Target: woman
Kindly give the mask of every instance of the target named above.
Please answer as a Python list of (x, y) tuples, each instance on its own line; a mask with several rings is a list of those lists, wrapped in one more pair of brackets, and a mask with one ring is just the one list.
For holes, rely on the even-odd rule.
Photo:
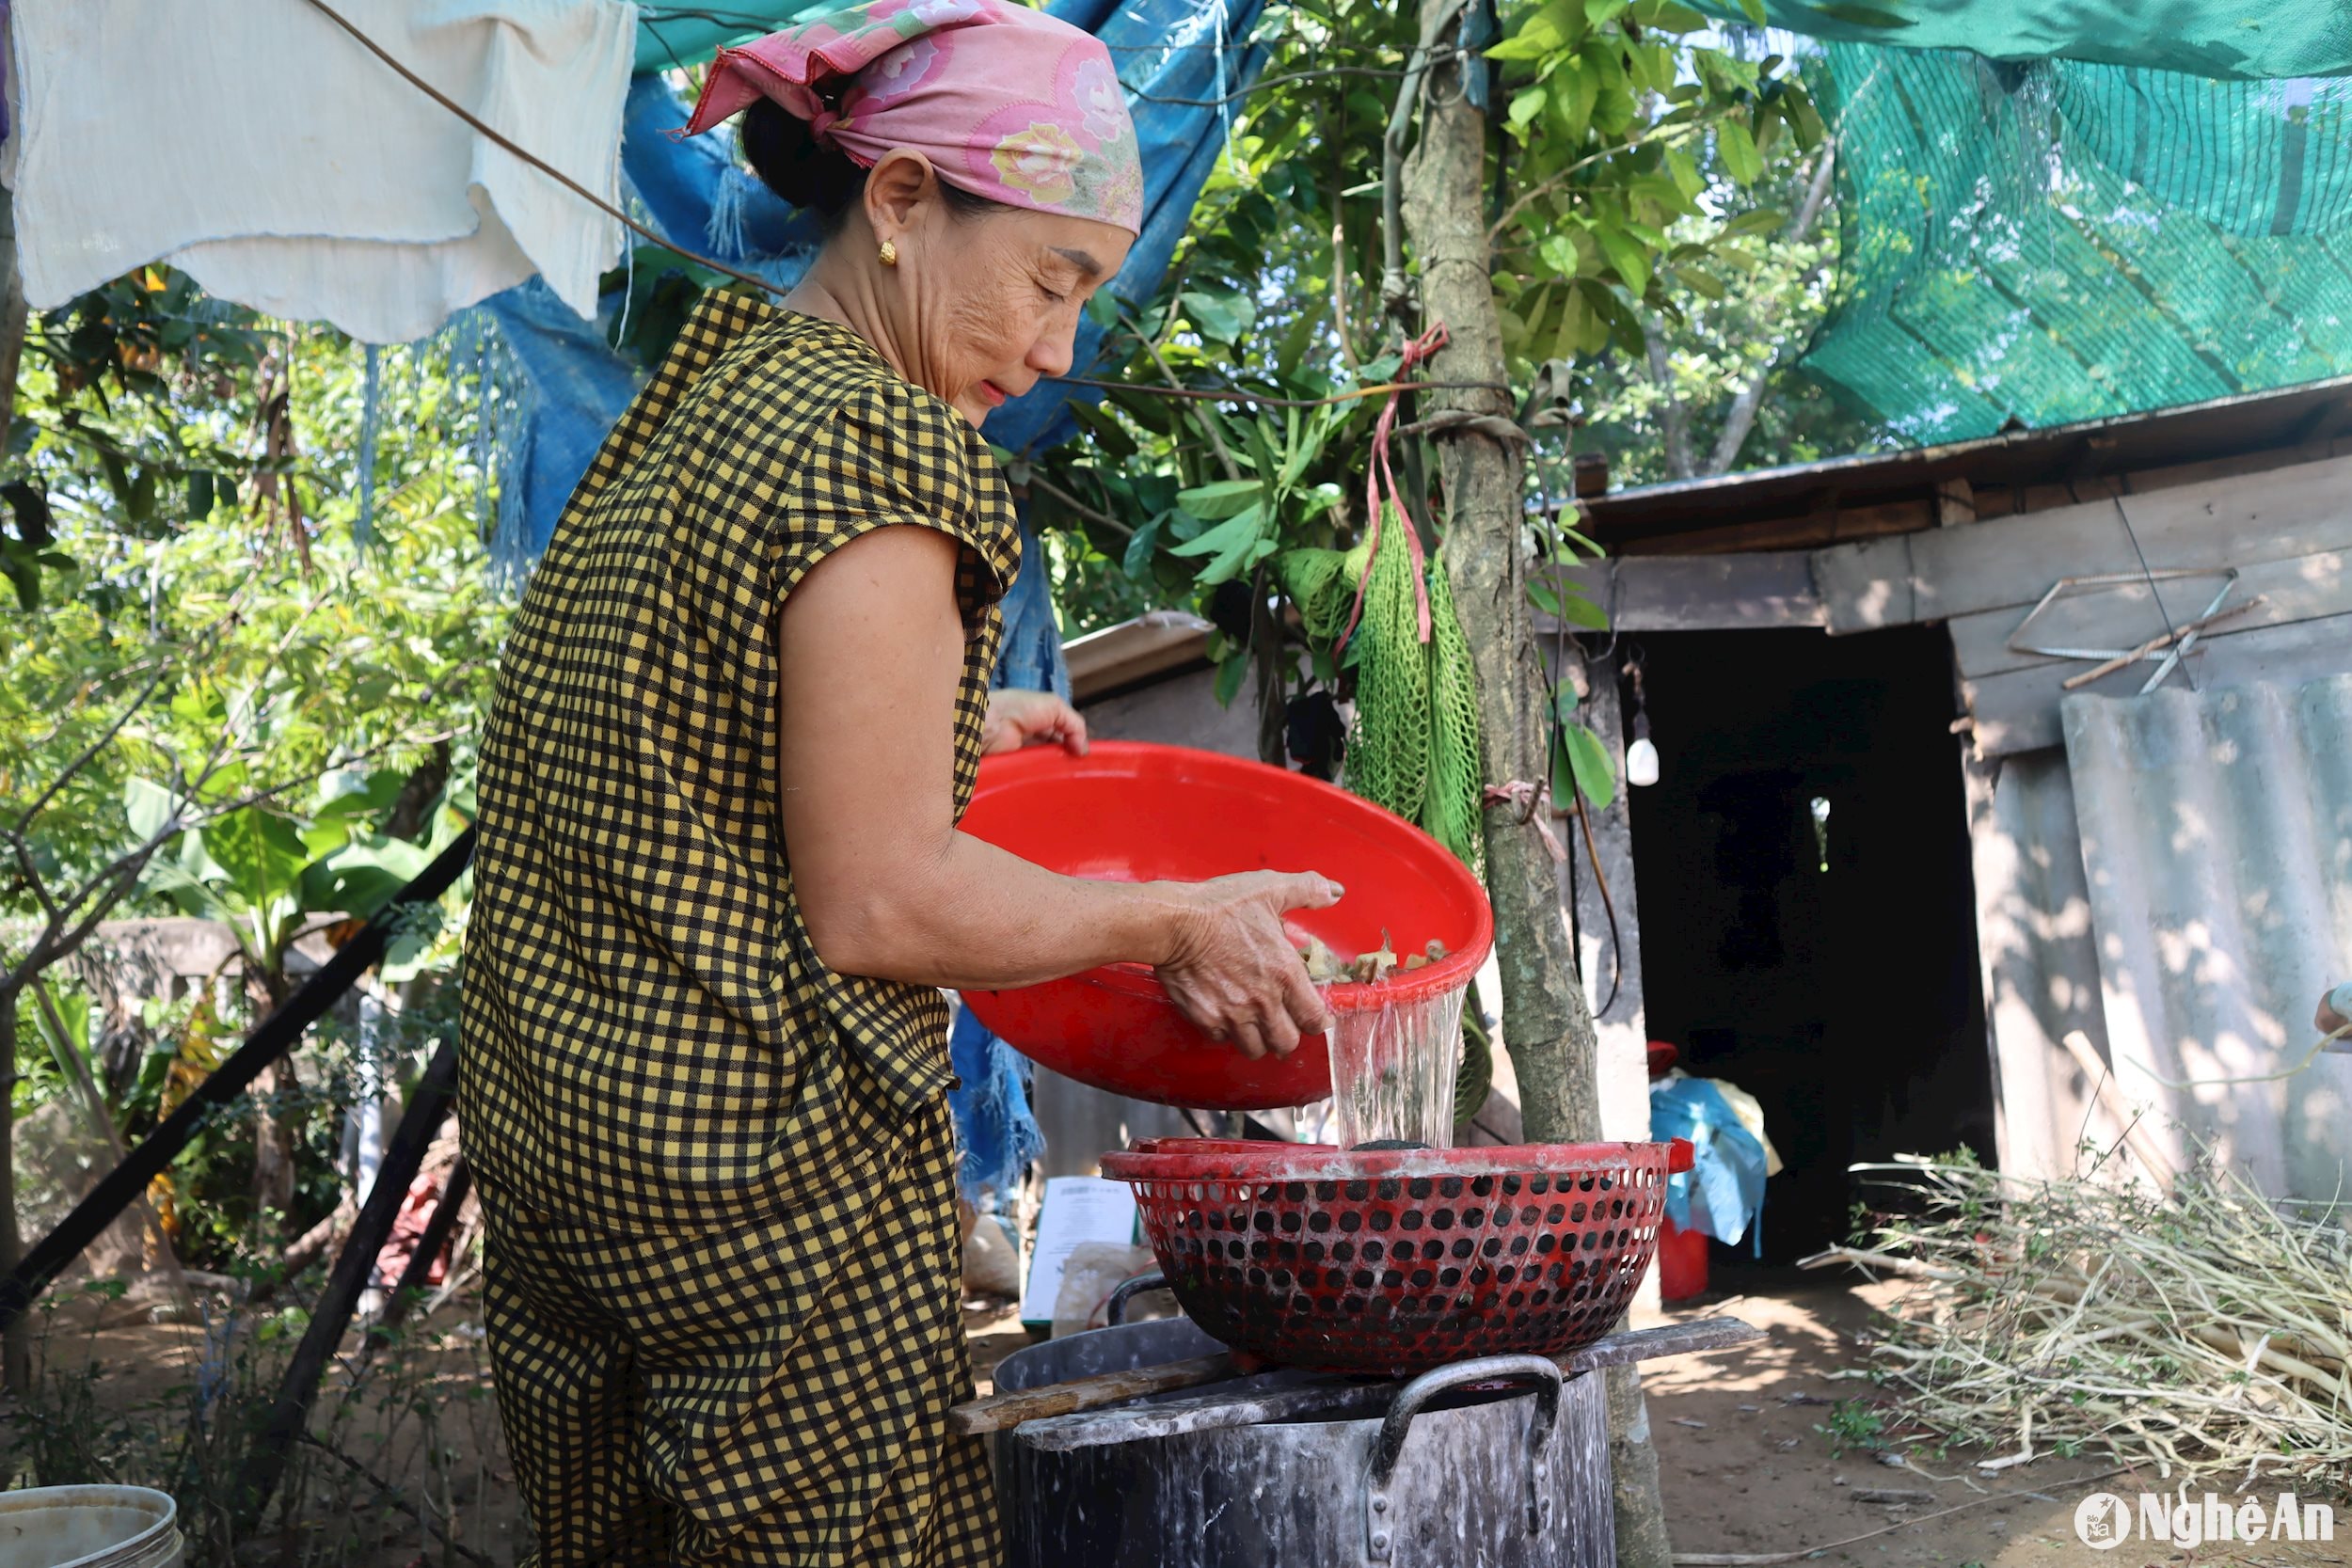
[(980, 754), (1036, 741), (1084, 751), (1084, 721), (1041, 693), (988, 694), (1000, 596), (1020, 553), (1011, 501), (978, 429), (993, 407), (1069, 367), (1080, 309), (1124, 259), (1141, 212), (1135, 138), (1105, 50), (1084, 33), (1002, 0), (886, 0), (722, 54), (691, 130), (747, 107), (745, 151), (780, 195), (822, 215), (831, 237), (781, 310), (734, 294), (706, 298), (575, 494), (525, 598), (505, 657), (481, 764), (482, 843), (465, 992), (464, 1130), (488, 1217), (485, 1317), (501, 1409), (545, 1563), (982, 1564), (999, 1555), (994, 1505), (979, 1444), (946, 1433), (945, 1410), (972, 1389), (961, 1322), (944, 988), (1014, 988), (1116, 960), (1150, 961), (1190, 1016), (1248, 1054), (1287, 1051), (1325, 1022), (1279, 917), (1340, 895), (1320, 876), (1257, 874), (1196, 885), (1116, 885), (1056, 877), (956, 832)]

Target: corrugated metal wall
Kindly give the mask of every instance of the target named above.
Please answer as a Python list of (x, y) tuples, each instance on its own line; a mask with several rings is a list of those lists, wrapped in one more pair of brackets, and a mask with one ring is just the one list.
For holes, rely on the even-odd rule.
[(2311, 1014), (2326, 989), (2352, 975), (2352, 676), (2291, 687), (2253, 686), (2200, 693), (2169, 689), (2140, 699), (2068, 698), (2063, 709), (2066, 747), (2010, 758), (1972, 788), (1979, 914), (2004, 1117), (2004, 1164), (2043, 1173), (2070, 1168), (2078, 1137), (2114, 1138), (2113, 1124), (2087, 1110), (2090, 1089), (2057, 1043), (2069, 1029), (2084, 1029), (2111, 1066), (2125, 1100), (2152, 1111), (2145, 1124), (2178, 1159), (2193, 1134), (2275, 1195), (2326, 1200), (2352, 1191), (2352, 1057), (2334, 1053), (2282, 1080), (2239, 1083), (2295, 1067), (2316, 1040)]

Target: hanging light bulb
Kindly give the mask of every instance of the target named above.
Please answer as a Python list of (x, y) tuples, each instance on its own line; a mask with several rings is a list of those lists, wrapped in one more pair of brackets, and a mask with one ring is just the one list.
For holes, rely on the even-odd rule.
[(1648, 786), (1658, 783), (1660, 776), (1660, 760), (1658, 751), (1646, 733), (1646, 721), (1637, 718), (1635, 725), (1635, 737), (1629, 746), (1626, 762), (1628, 782), (1634, 786)]
[(1641, 666), (1639, 660), (1629, 660), (1629, 667), (1635, 706), (1631, 723), (1632, 738), (1626, 752), (1626, 778), (1630, 786), (1647, 786), (1657, 784), (1660, 777), (1660, 756), (1650, 736), (1643, 689)]

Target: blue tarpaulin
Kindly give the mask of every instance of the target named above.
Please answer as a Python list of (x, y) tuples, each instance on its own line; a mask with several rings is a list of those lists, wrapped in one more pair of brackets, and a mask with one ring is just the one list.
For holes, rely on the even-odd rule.
[[(1108, 291), (1132, 307), (1146, 304), (1158, 288), (1222, 148), (1228, 114), (1213, 104), (1255, 80), (1266, 50), (1249, 43), (1264, 0), (1053, 0), (1046, 9), (1104, 40), (1128, 89), (1146, 177), (1145, 228)], [(815, 222), (787, 206), (733, 160), (728, 137), (673, 138), (690, 110), (659, 71), (753, 30), (736, 24), (742, 12), (666, 19), (651, 7), (624, 114), (623, 176), (643, 217), (668, 241), (787, 289), (798, 280), (819, 243)], [(485, 304), (512, 357), (517, 421), (502, 467), (496, 555), (517, 579), (544, 548), (568, 496), (637, 388), (636, 369), (608, 343), (608, 326), (623, 299), (608, 297), (603, 323), (581, 321), (536, 278)], [(950, 1042), (960, 1085), (950, 1096), (964, 1148), (960, 1181), (967, 1196), (1009, 1194), (1043, 1142), (1027, 1104), (1028, 1064), (962, 1013)], [(1070, 694), (1041, 547), (1024, 517), (1024, 566), (1005, 602), (1005, 632), (994, 685)], [(985, 433), (996, 447), (1017, 453), (1048, 450), (1076, 430), (1069, 401), (1100, 394), (1048, 381), (991, 415)], [(1089, 316), (1079, 326), (1073, 371), (1082, 376), (1098, 368), (1104, 330)], [(776, 21), (824, 7), (773, 7)]]

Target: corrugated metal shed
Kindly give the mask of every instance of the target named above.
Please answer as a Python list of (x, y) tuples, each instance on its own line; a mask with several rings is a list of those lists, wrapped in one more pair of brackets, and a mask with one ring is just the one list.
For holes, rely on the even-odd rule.
[(2352, 1189), (2352, 1055), (2326, 1054), (2296, 1072), (2316, 1040), (2311, 1016), (2321, 994), (2352, 974), (2352, 676), (2291, 687), (2253, 686), (2199, 693), (2169, 689), (2139, 699), (2070, 698), (2063, 708), (2066, 749), (2013, 758), (1975, 797), (1979, 916), (2005, 1114), (2005, 1164), (2027, 1172), (2068, 1169), (2080, 1135), (2111, 1142), (2116, 1130), (2088, 1109), (2091, 1090), (2057, 1044), (2069, 1029), (2083, 1028), (2109, 1064), (2118, 1086), (2177, 1162), (2198, 1139), (2276, 1196), (2330, 1201)]

